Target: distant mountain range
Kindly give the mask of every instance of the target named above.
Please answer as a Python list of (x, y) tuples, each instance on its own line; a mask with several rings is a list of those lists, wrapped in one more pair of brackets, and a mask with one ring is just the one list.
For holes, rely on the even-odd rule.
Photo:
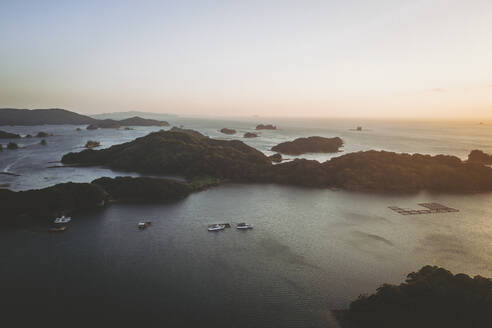
[(121, 120), (133, 117), (139, 117), (149, 119), (161, 120), (165, 120), (174, 117), (179, 116), (175, 114), (161, 113), (144, 112), (138, 111), (127, 111), (125, 112), (118, 112), (106, 113), (91, 115), (92, 118), (104, 120), (105, 119)]
[(34, 125), (57, 124), (89, 125), (91, 129), (104, 128), (118, 128), (121, 126), (166, 126), (170, 124), (166, 121), (139, 117), (135, 115), (121, 120), (109, 119), (98, 119), (63, 109), (56, 108), (48, 109), (31, 109), (0, 108), (0, 125)]
[(3, 108), (0, 108), (0, 125), (33, 125), (56, 124), (73, 124), (80, 125), (97, 123), (96, 119), (90, 117), (66, 110), (57, 108), (45, 109), (35, 109), (31, 110), (27, 109)]

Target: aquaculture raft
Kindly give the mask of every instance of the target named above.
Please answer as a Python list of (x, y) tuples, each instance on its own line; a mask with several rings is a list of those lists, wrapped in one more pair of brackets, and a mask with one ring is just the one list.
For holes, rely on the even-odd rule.
[(458, 209), (451, 208), (441, 204), (437, 203), (419, 203), (418, 205), (427, 209), (406, 209), (396, 206), (389, 206), (388, 208), (402, 215), (418, 215), (425, 214), (444, 213), (459, 212)]

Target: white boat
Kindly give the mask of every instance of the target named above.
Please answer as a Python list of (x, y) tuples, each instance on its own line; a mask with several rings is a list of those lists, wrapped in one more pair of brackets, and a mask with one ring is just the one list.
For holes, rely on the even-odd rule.
[(226, 225), (224, 224), (216, 224), (208, 226), (208, 231), (220, 231), (225, 229), (226, 227)]
[(142, 221), (140, 222), (139, 222), (137, 226), (138, 226), (139, 229), (144, 229), (148, 227), (151, 223), (151, 221)]
[(245, 229), (243, 230), (249, 229), (253, 229), (253, 225), (245, 223), (238, 223), (236, 227), (238, 229)]
[(54, 220), (55, 225), (56, 224), (67, 223), (71, 221), (71, 217), (67, 217), (63, 215), (64, 216), (58, 217)]

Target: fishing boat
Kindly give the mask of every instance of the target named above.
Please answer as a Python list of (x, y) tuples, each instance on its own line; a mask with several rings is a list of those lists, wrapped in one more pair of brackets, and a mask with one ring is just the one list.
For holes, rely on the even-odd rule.
[(64, 215), (60, 216), (62, 217), (57, 217), (54, 221), (55, 224), (58, 224), (67, 223), (71, 221), (71, 217), (67, 217)]
[(253, 229), (253, 225), (252, 224), (248, 224), (243, 222), (244, 223), (238, 223), (236, 226), (237, 229), (245, 230), (249, 229)]
[(208, 231), (221, 231), (225, 229), (226, 227), (226, 225), (224, 224), (215, 224), (208, 226)]
[(138, 226), (139, 229), (144, 229), (148, 227), (152, 222), (150, 221), (142, 221), (140, 222), (139, 222), (137, 226)]

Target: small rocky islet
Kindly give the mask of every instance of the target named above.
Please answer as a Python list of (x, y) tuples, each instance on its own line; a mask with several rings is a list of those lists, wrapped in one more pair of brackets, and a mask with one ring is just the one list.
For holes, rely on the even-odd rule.
[(221, 133), (229, 135), (233, 135), (236, 134), (237, 131), (235, 129), (223, 128), (220, 131)]
[(258, 130), (275, 130), (278, 128), (274, 125), (270, 124), (258, 124), (255, 129)]
[(250, 132), (246, 132), (245, 134), (244, 132), (243, 138), (254, 138), (258, 137), (258, 134)]

